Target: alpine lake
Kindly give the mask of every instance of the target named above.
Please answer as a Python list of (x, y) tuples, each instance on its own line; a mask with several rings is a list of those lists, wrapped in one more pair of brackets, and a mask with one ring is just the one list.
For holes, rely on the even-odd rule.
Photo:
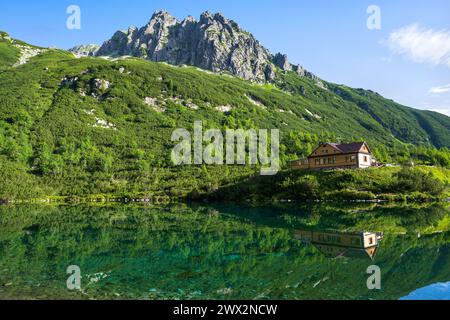
[[(301, 300), (320, 299), (347, 300), (450, 299), (450, 205), (445, 203), (411, 204), (289, 204), (285, 203), (256, 206), (248, 204), (180, 204), (160, 207), (133, 204), (89, 205), (0, 205), (0, 299), (75, 299), (202, 300), (209, 299), (232, 300)], [(70, 285), (73, 267), (80, 272), (79, 288), (72, 289)]]

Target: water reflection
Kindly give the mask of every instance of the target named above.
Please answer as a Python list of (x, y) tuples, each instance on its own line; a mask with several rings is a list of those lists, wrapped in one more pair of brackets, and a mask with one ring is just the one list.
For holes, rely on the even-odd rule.
[(328, 257), (335, 258), (343, 257), (360, 258), (369, 258), (373, 260), (383, 237), (383, 233), (365, 232), (353, 232), (349, 233), (320, 231), (294, 230), (295, 239), (299, 240), (305, 243), (311, 243), (321, 252)]
[(417, 290), (405, 297), (399, 300), (450, 300), (450, 282), (446, 283), (439, 283), (428, 286)]
[[(161, 208), (117, 205), (106, 207), (84, 206), (34, 206), (0, 207), (0, 298), (150, 299), (400, 299), (417, 289), (436, 283), (450, 281), (450, 216), (447, 207), (433, 204), (421, 206), (334, 206), (326, 204), (309, 206), (279, 205), (260, 207), (236, 205), (202, 205), (165, 207)], [(69, 292), (66, 287), (68, 265), (78, 265), (82, 271), (82, 292)], [(374, 291), (367, 288), (367, 267), (374, 264), (382, 269), (382, 290)], [(378, 231), (372, 233), (359, 230)]]

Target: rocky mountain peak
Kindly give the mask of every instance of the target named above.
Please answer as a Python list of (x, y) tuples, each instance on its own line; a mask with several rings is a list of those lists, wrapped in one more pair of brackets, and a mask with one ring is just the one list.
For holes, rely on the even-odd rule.
[(176, 18), (171, 15), (168, 11), (164, 10), (158, 10), (160, 11), (155, 11), (153, 15), (152, 16), (150, 21), (156, 20), (159, 21), (167, 21), (175, 19), (176, 21)]
[(256, 40), (253, 35), (243, 30), (232, 20), (227, 19), (223, 14), (206, 11), (202, 13), (198, 22), (194, 17), (189, 16), (180, 22), (167, 11), (161, 10), (154, 13), (148, 23), (141, 28), (131, 27), (126, 31), (117, 31), (112, 38), (104, 43), (96, 53), (97, 56), (135, 56), (158, 62), (162, 61), (176, 65), (190, 65), (215, 72), (227, 72), (244, 79), (259, 82), (274, 81), (277, 70), (288, 71), (296, 71), (301, 76), (311, 75), (300, 67), (295, 67), (289, 63), (287, 56), (282, 54), (273, 55)]
[(287, 54), (277, 53), (272, 60), (275, 65), (280, 68), (284, 71), (290, 71), (292, 70), (292, 66), (289, 62)]
[(135, 32), (139, 29), (137, 27), (132, 25), (132, 26), (129, 27), (127, 33), (130, 34)]
[(227, 24), (228, 23), (228, 19), (225, 18), (222, 13), (219, 12), (214, 15), (214, 20), (223, 24)]
[(90, 44), (88, 45), (80, 45), (72, 48), (68, 50), (68, 51), (72, 52), (75, 56), (79, 58), (84, 57), (88, 57), (95, 56), (98, 50), (99, 50), (99, 46), (95, 44)]
[(161, 35), (162, 30), (169, 28), (174, 25), (178, 24), (178, 22), (176, 18), (171, 15), (166, 11), (158, 11), (153, 14), (153, 15), (149, 22), (146, 26), (142, 28), (146, 34), (151, 34), (156, 33), (160, 35)]
[(197, 20), (192, 16), (190, 15), (186, 17), (182, 22), (182, 24), (185, 23), (197, 23)]
[(201, 14), (199, 22), (202, 24), (211, 24), (213, 20), (213, 16), (210, 11), (206, 11)]

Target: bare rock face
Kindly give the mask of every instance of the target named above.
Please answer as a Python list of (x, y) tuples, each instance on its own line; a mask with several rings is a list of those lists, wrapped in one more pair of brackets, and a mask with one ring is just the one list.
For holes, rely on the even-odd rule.
[(86, 57), (95, 56), (99, 48), (99, 46), (94, 44), (89, 44), (91, 45), (80, 45), (72, 48), (68, 50), (68, 51), (73, 53), (77, 58)]
[(131, 27), (126, 31), (117, 31), (110, 40), (106, 41), (94, 55), (99, 56), (131, 56), (144, 58), (156, 62), (165, 62), (175, 65), (190, 65), (215, 72), (228, 72), (238, 77), (257, 82), (274, 81), (277, 68), (287, 71), (292, 71), (293, 67), (288, 61), (287, 56), (279, 54), (274, 56), (257, 41), (254, 36), (240, 28), (238, 24), (219, 13), (213, 15), (209, 12), (203, 13), (198, 21), (190, 16), (180, 22), (166, 11), (159, 11), (154, 13), (150, 21), (141, 28)]
[(213, 15), (208, 12), (203, 13), (198, 21), (191, 16), (179, 22), (166, 11), (159, 11), (154, 14), (148, 24), (139, 29), (131, 27), (126, 31), (117, 31), (112, 38), (104, 43), (96, 53), (97, 56), (135, 56), (158, 62), (165, 62), (176, 65), (191, 65), (215, 72), (225, 71), (242, 78), (259, 82), (269, 81), (273, 76), (272, 72), (268, 72), (267, 66), (272, 64), (272, 56), (252, 35), (244, 31), (234, 22), (227, 19), (219, 13)]
[(279, 53), (275, 55), (273, 59), (273, 63), (284, 71), (292, 71), (293, 66), (289, 63), (288, 58), (288, 56), (284, 54)]
[(98, 90), (106, 90), (110, 88), (111, 87), (111, 83), (109, 81), (102, 79), (93, 79), (93, 86)]

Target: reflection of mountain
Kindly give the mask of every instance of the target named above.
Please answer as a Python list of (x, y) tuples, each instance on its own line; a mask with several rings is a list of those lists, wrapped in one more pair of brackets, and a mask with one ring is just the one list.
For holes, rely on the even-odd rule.
[[(78, 264), (86, 277), (82, 281), (86, 294), (81, 298), (165, 299), (398, 299), (419, 288), (438, 282), (447, 282), (450, 278), (450, 232), (443, 226), (449, 215), (443, 210), (440, 214), (435, 207), (430, 210), (402, 206), (402, 211), (408, 214), (400, 219), (391, 210), (378, 208), (374, 213), (369, 210), (363, 214), (353, 209), (313, 207), (313, 215), (300, 214), (297, 206), (292, 207), (293, 214), (287, 214), (287, 208), (272, 208), (272, 217), (268, 206), (263, 212), (258, 208), (241, 208), (246, 214), (240, 216), (237, 209), (229, 210), (200, 206), (163, 208), (128, 206), (93, 207), (83, 206), (30, 206), (0, 207), (0, 297), (64, 297), (68, 294), (65, 288), (67, 265)], [(386, 232), (373, 262), (368, 259), (329, 259), (312, 245), (306, 245), (292, 238), (292, 229), (329, 230), (370, 230), (387, 230), (402, 227), (407, 223), (412, 230), (419, 226), (423, 234), (419, 239), (416, 233), (396, 234)], [(374, 263), (382, 269), (382, 291), (367, 290), (367, 267)], [(89, 279), (100, 273), (107, 277), (90, 283)], [(426, 232), (424, 216), (431, 221)], [(346, 228), (339, 227), (345, 222)]]
[[(351, 231), (368, 230), (376, 232), (382, 231), (396, 234), (429, 232), (430, 230), (443, 231), (442, 228), (435, 229), (450, 213), (450, 204), (434, 203), (401, 205), (391, 204), (343, 203), (338, 205), (324, 202), (326, 203), (302, 204), (294, 204), (279, 203), (268, 206), (250, 206), (227, 204), (211, 204), (209, 211), (212, 207), (219, 212), (250, 221), (259, 225), (275, 228), (283, 228), (320, 231), (325, 230), (340, 230)], [(450, 225), (445, 229), (450, 229)]]
[(295, 239), (312, 244), (328, 257), (337, 258), (335, 257), (369, 258), (373, 260), (383, 236), (382, 233), (363, 232), (343, 233), (338, 232), (295, 230), (294, 233)]

